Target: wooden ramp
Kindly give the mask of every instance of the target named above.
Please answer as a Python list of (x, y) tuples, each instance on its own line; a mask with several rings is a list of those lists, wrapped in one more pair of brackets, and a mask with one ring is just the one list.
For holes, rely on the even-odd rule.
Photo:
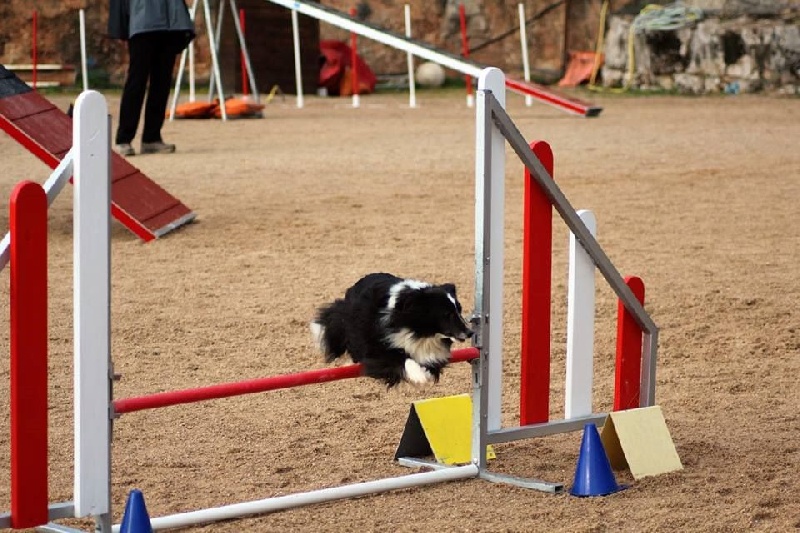
[[(54, 170), (72, 146), (72, 118), (30, 88), (13, 73), (0, 65), (0, 128)], [(190, 209), (116, 153), (111, 153), (111, 212), (114, 217), (144, 241), (153, 240), (193, 220), (196, 216)]]

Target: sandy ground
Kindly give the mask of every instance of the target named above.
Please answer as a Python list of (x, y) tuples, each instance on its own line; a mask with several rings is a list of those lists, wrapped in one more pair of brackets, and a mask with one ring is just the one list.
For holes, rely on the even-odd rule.
[[(656, 392), (685, 470), (637, 481), (626, 491), (604, 498), (581, 499), (471, 480), (310, 507), (206, 526), (201, 531), (261, 531), (787, 531), (800, 528), (800, 396), (797, 377), (800, 372), (800, 239), (796, 230), (800, 190), (800, 100), (763, 98), (597, 97), (605, 109), (599, 119), (583, 120), (540, 106), (525, 108), (520, 97), (508, 96), (511, 115), (526, 138), (549, 140), (556, 155), (556, 178), (575, 207), (593, 209), (599, 221), (599, 240), (622, 274), (641, 275), (647, 286), (647, 308), (661, 328)], [(179, 145), (176, 155), (137, 156), (131, 161), (197, 212), (197, 222), (156, 242), (144, 244), (116, 222), (112, 231), (112, 339), (117, 398), (324, 367), (309, 338), (307, 324), (318, 305), (338, 296), (365, 272), (382, 271), (458, 285), (465, 310), (472, 310), (474, 230), (474, 116), (460, 92), (420, 93), (421, 109), (408, 110), (405, 95), (368, 96), (356, 111), (346, 101), (313, 99), (300, 111), (291, 100), (271, 102), (263, 120), (168, 123), (164, 138)], [(119, 521), (128, 490), (142, 488), (152, 516), (410, 473), (392, 461), (412, 400), (469, 391), (468, 365), (448, 369), (440, 384), (424, 391), (405, 386), (388, 392), (380, 383), (359, 379), (125, 415), (114, 425), (113, 490), (115, 520)], [(50, 210), (50, 500), (71, 500), (72, 407), (71, 188), (66, 189)], [(504, 425), (518, 424), (522, 166), (509, 152), (507, 168)], [(572, 484), (581, 434), (576, 433), (498, 446), (493, 471)], [(555, 225), (552, 417), (563, 417), (563, 395), (567, 229), (559, 222)], [(595, 409), (607, 412), (612, 402), (616, 300), (598, 277)], [(6, 136), (0, 136), (2, 198), (21, 179), (44, 180), (49, 170)], [(8, 412), (8, 358), (0, 358), (0, 409)], [(0, 461), (0, 509), (9, 508), (9, 469), (6, 460)], [(9, 455), (8, 417), (0, 417), (0, 456)], [(8, 321), (7, 272), (3, 272), (1, 315)], [(8, 354), (8, 332), (2, 327), (0, 350)], [(64, 109), (69, 97), (52, 97)], [(110, 96), (114, 119), (119, 97)], [(0, 227), (7, 228), (7, 213), (2, 209)]]

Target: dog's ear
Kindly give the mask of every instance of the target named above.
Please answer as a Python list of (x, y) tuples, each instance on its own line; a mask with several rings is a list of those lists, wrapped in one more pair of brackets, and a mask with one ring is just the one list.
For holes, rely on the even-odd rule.
[(457, 297), (456, 294), (456, 288), (455, 284), (451, 283), (446, 283), (441, 285), (441, 288), (447, 292), (449, 294), (455, 298)]

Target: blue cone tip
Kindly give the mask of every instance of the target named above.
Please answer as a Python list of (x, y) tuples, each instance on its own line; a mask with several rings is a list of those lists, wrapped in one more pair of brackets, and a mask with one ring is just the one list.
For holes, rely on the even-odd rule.
[(592, 423), (585, 425), (580, 451), (573, 484), (570, 494), (580, 497), (597, 496), (604, 496), (617, 492), (622, 489), (617, 483), (598, 431), (596, 425)]
[(129, 494), (120, 528), (120, 533), (153, 533), (153, 531), (145, 503), (143, 493), (137, 489), (133, 489)]

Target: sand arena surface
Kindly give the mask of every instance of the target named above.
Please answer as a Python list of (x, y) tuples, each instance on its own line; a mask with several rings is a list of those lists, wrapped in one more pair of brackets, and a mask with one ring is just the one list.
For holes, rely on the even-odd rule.
[[(556, 179), (574, 206), (596, 212), (599, 242), (623, 274), (642, 276), (647, 286), (647, 308), (661, 329), (656, 393), (685, 468), (682, 472), (637, 481), (625, 492), (596, 500), (548, 495), (476, 479), (309, 507), (198, 528), (214, 532), (353, 531), (789, 531), (800, 527), (800, 387), (800, 243), (796, 213), (800, 200), (800, 100), (764, 98), (596, 98), (606, 108), (599, 119), (581, 120), (541, 106), (526, 109), (520, 97), (509, 95), (509, 112), (526, 138), (549, 140), (555, 153)], [(456, 282), (465, 311), (473, 308), (474, 111), (466, 109), (462, 92), (422, 93), (420, 110), (406, 109), (406, 95), (368, 96), (357, 111), (347, 101), (310, 99), (304, 111), (277, 100), (267, 107), (265, 120), (167, 123), (163, 136), (179, 146), (176, 155), (135, 156), (132, 162), (198, 213), (197, 222), (156, 242), (144, 244), (116, 222), (112, 229), (112, 343), (115, 371), (122, 375), (114, 395), (122, 397), (324, 367), (311, 343), (307, 323), (318, 305), (338, 296), (364, 273), (381, 270), (438, 282)], [(128, 490), (142, 488), (152, 516), (410, 473), (391, 462), (412, 400), (469, 391), (468, 365), (449, 368), (438, 386), (422, 391), (407, 386), (387, 392), (377, 381), (352, 380), (125, 415), (114, 424), (113, 485), (115, 520), (119, 521)], [(49, 211), (51, 501), (71, 499), (72, 407), (72, 189), (67, 187)], [(522, 166), (509, 150), (507, 174), (504, 425), (518, 423), (522, 192)], [(572, 484), (580, 433), (499, 445), (492, 470)], [(552, 415), (563, 415), (567, 228), (559, 220), (554, 229)], [(616, 299), (598, 276), (595, 409), (608, 410), (612, 402)], [(1, 187), (4, 203), (16, 181), (45, 179), (49, 170), (9, 138), (0, 135)], [(2, 284), (0, 350), (8, 354), (8, 273)], [(8, 357), (0, 358), (0, 409), (8, 412)], [(0, 509), (9, 508), (9, 466), (0, 460)], [(9, 456), (8, 416), (0, 417), (0, 457)], [(119, 97), (109, 97), (115, 125)], [(0, 214), (0, 228), (9, 225), (5, 207)], [(51, 98), (64, 110), (71, 98)]]

